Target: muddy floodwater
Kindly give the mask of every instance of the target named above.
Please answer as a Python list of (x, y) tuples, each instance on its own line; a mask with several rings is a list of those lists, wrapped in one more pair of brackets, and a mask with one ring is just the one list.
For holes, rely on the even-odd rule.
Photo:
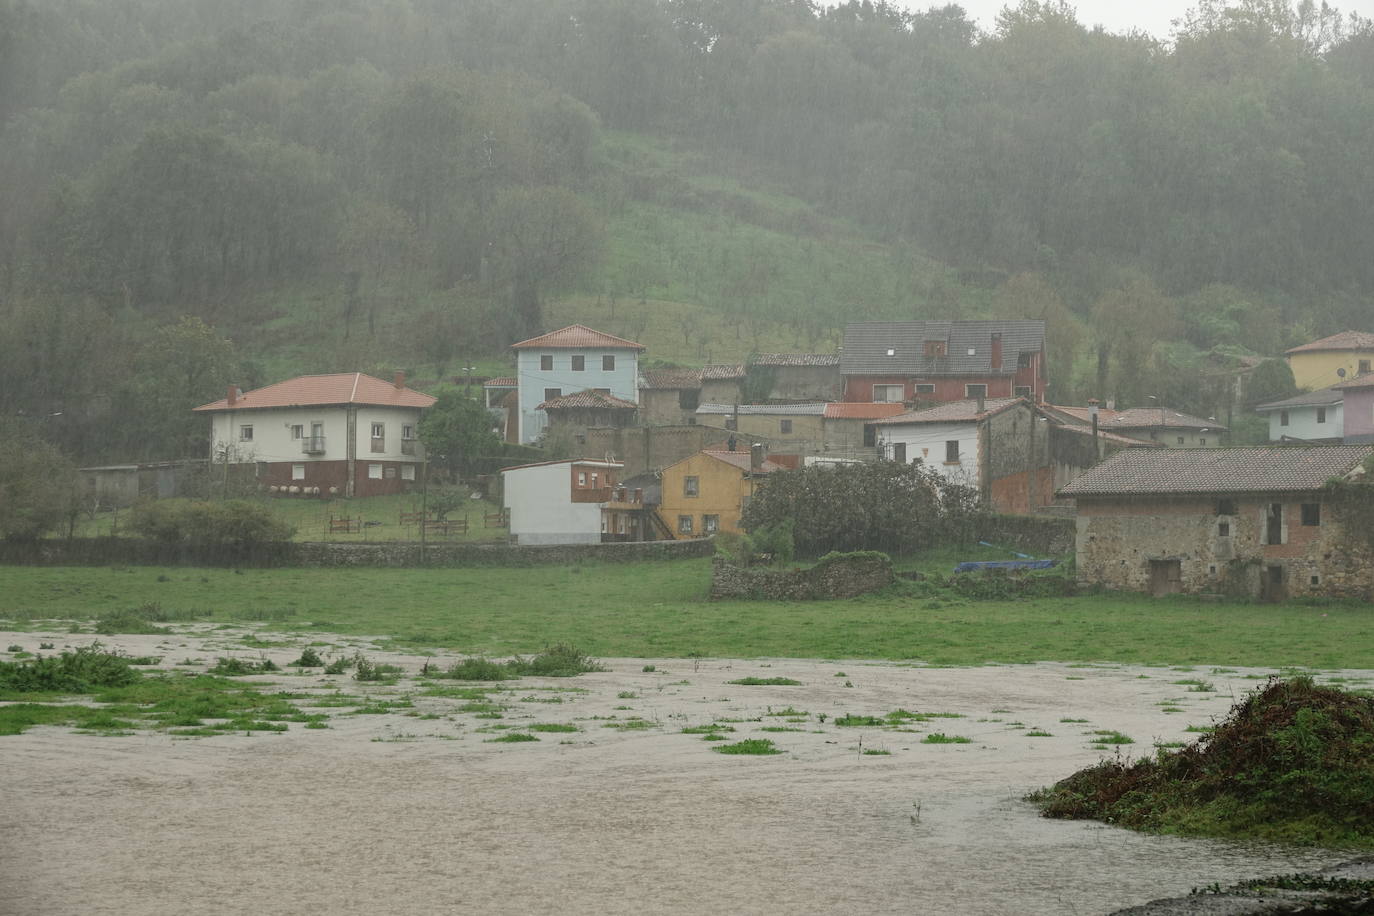
[[(242, 682), (303, 695), (291, 701), (330, 714), (326, 727), (184, 739), (148, 729), (117, 738), (46, 726), (0, 739), (4, 815), (0, 821), (0, 912), (7, 914), (388, 913), (806, 913), (1097, 914), (1210, 884), (1334, 864), (1343, 854), (1140, 835), (1101, 824), (1042, 820), (1021, 796), (1110, 754), (1152, 754), (1154, 743), (1192, 740), (1270, 671), (1060, 665), (930, 668), (858, 661), (609, 659), (607, 673), (504, 683), (482, 703), (424, 694), (419, 656), (382, 652), (364, 640), (340, 638), (320, 649), (404, 666), (396, 684), (377, 686), (309, 670), (243, 678)], [(162, 658), (161, 667), (193, 671), (227, 655), (289, 663), (304, 643), (249, 650), (244, 632), (186, 628), (174, 636), (102, 637), (107, 645)], [(6, 644), (76, 646), (91, 640), (55, 632), (0, 633)], [(783, 752), (773, 756), (727, 756), (712, 748), (746, 738), (767, 738)], [(728, 681), (747, 677), (796, 679), (800, 686), (743, 686)], [(682, 731), (717, 722), (724, 742)], [(883, 717), (881, 724), (836, 725), (844, 715)], [(1103, 746), (1099, 732), (1119, 732), (1135, 743)], [(493, 742), (514, 731), (534, 734), (538, 741)], [(570, 732), (530, 731), (531, 724), (573, 726)], [(1339, 672), (1348, 682), (1366, 683), (1371, 672)], [(899, 709), (919, 716), (883, 719)], [(367, 712), (376, 699), (393, 705)]]

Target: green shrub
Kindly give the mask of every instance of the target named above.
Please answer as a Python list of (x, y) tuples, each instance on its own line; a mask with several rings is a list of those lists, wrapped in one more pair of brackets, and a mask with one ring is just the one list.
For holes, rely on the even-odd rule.
[(773, 755), (782, 753), (770, 739), (745, 739), (735, 743), (716, 746), (710, 749), (718, 753), (734, 755)]
[(13, 663), (0, 662), (0, 689), (22, 693), (35, 692), (57, 692), (88, 693), (100, 688), (124, 686), (139, 681), (143, 675), (129, 667), (132, 661), (121, 653), (103, 649), (97, 643), (70, 651), (65, 651), (59, 656), (39, 656), (31, 660)]
[(511, 666), (519, 674), (549, 677), (570, 677), (585, 673), (605, 671), (607, 669), (587, 655), (571, 645), (560, 643), (544, 650), (526, 661), (517, 658), (512, 661)]
[(302, 652), (298, 659), (290, 663), (293, 667), (323, 667), (325, 662), (314, 647), (306, 647)]
[(181, 499), (164, 499), (137, 504), (131, 512), (129, 523), (130, 531), (166, 544), (187, 543), (199, 546), (246, 548), (290, 540), (295, 530), (274, 516), (266, 507), (243, 500), (216, 502)]

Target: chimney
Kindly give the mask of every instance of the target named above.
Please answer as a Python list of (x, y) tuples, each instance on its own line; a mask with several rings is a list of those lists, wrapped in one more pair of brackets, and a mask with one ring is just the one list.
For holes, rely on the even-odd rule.
[(405, 371), (395, 371), (393, 381), (394, 387), (399, 390), (403, 389), (405, 386)]
[(764, 448), (761, 443), (753, 443), (750, 450), (750, 463), (752, 471), (758, 471), (761, 467), (764, 461), (763, 454)]
[(226, 400), (229, 407), (234, 407), (237, 401), (239, 392), (237, 385), (231, 383), (228, 387), (227, 396)]
[(1000, 332), (994, 332), (991, 336), (991, 369), (999, 371), (1002, 367), (1003, 358), (1002, 341), (1002, 337)]

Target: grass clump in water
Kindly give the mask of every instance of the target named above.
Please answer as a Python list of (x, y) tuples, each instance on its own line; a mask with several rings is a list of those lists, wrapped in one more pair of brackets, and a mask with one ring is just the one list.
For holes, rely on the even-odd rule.
[(790, 678), (782, 677), (759, 678), (750, 676), (726, 682), (732, 685), (755, 686), (801, 686), (802, 682)]
[(922, 739), (921, 743), (926, 744), (964, 744), (971, 743), (972, 739), (964, 736), (950, 735), (937, 732), (927, 735)]
[(770, 739), (758, 739), (750, 738), (735, 743), (716, 746), (710, 749), (718, 753), (736, 755), (773, 755), (782, 753)]
[(0, 662), (0, 691), (19, 693), (53, 692), (74, 693), (88, 693), (100, 688), (124, 686), (138, 681), (142, 675), (130, 667), (132, 660), (121, 653), (104, 649), (97, 642), (87, 646), (64, 652), (57, 656), (38, 656), (31, 660), (19, 662)]
[(481, 681), (497, 681), (517, 679), (523, 676), (558, 677), (570, 677), (591, 672), (598, 672), (607, 670), (603, 665), (571, 645), (561, 643), (548, 648), (527, 659), (517, 656), (503, 663), (480, 657), (467, 658), (451, 666), (439, 676), (458, 680)]
[(1234, 707), (1225, 722), (1193, 744), (1135, 762), (1107, 759), (1031, 796), (1046, 817), (1106, 820), (1138, 830), (1196, 835), (1251, 838), (1307, 845), (1374, 847), (1374, 698), (1355, 695), (1337, 688), (1319, 687), (1306, 676), (1286, 680), (1274, 679)]

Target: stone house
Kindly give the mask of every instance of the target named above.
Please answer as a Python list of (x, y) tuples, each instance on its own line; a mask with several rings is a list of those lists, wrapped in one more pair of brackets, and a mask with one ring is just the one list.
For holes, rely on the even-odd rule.
[(216, 465), (253, 465), (259, 483), (283, 492), (360, 497), (406, 492), (420, 479), (425, 457), (416, 433), (422, 411), (436, 402), (434, 397), (405, 387), (404, 373), (396, 373), (392, 383), (359, 372), (297, 377), (244, 393), (231, 384), (226, 398), (193, 409), (211, 417), (210, 462)]
[(661, 426), (691, 425), (696, 422), (695, 411), (701, 402), (702, 370), (689, 368), (642, 369), (639, 385), (640, 420), (644, 425)]
[(1077, 506), (1076, 559), (1080, 584), (1161, 595), (1175, 593), (1229, 593), (1274, 600), (1290, 597), (1356, 597), (1367, 599), (1374, 595), (1374, 552), (1364, 532), (1347, 531), (1325, 483), (1331, 478), (1354, 474), (1371, 452), (1369, 446), (1337, 446), (1124, 450), (1092, 468), (1059, 492)]
[(838, 354), (761, 353), (753, 355), (747, 362), (746, 371), (764, 400), (782, 402), (815, 401), (834, 401), (840, 398), (842, 386), (839, 368), (840, 358)]
[(589, 430), (596, 428), (626, 428), (636, 424), (638, 404), (597, 391), (583, 391), (565, 395), (540, 403), (537, 408), (547, 415), (546, 436), (551, 443), (555, 439), (576, 447), (573, 451), (581, 451), (586, 444)]
[(771, 449), (802, 453), (818, 452), (823, 449), (825, 402), (795, 404), (731, 404), (703, 403), (696, 410), (697, 425), (716, 428), (719, 438), (724, 438), (733, 432), (748, 445), (758, 441), (768, 445)]
[(1045, 322), (1040, 320), (1000, 320), (980, 321), (944, 320), (936, 321), (866, 322), (846, 326), (840, 364), (846, 402), (946, 402), (966, 399), (1022, 397), (1042, 403), (1048, 378), (1045, 361)]
[(1347, 330), (1288, 350), (1285, 355), (1299, 389), (1311, 390), (1333, 386), (1345, 380), (1374, 371), (1374, 333)]

